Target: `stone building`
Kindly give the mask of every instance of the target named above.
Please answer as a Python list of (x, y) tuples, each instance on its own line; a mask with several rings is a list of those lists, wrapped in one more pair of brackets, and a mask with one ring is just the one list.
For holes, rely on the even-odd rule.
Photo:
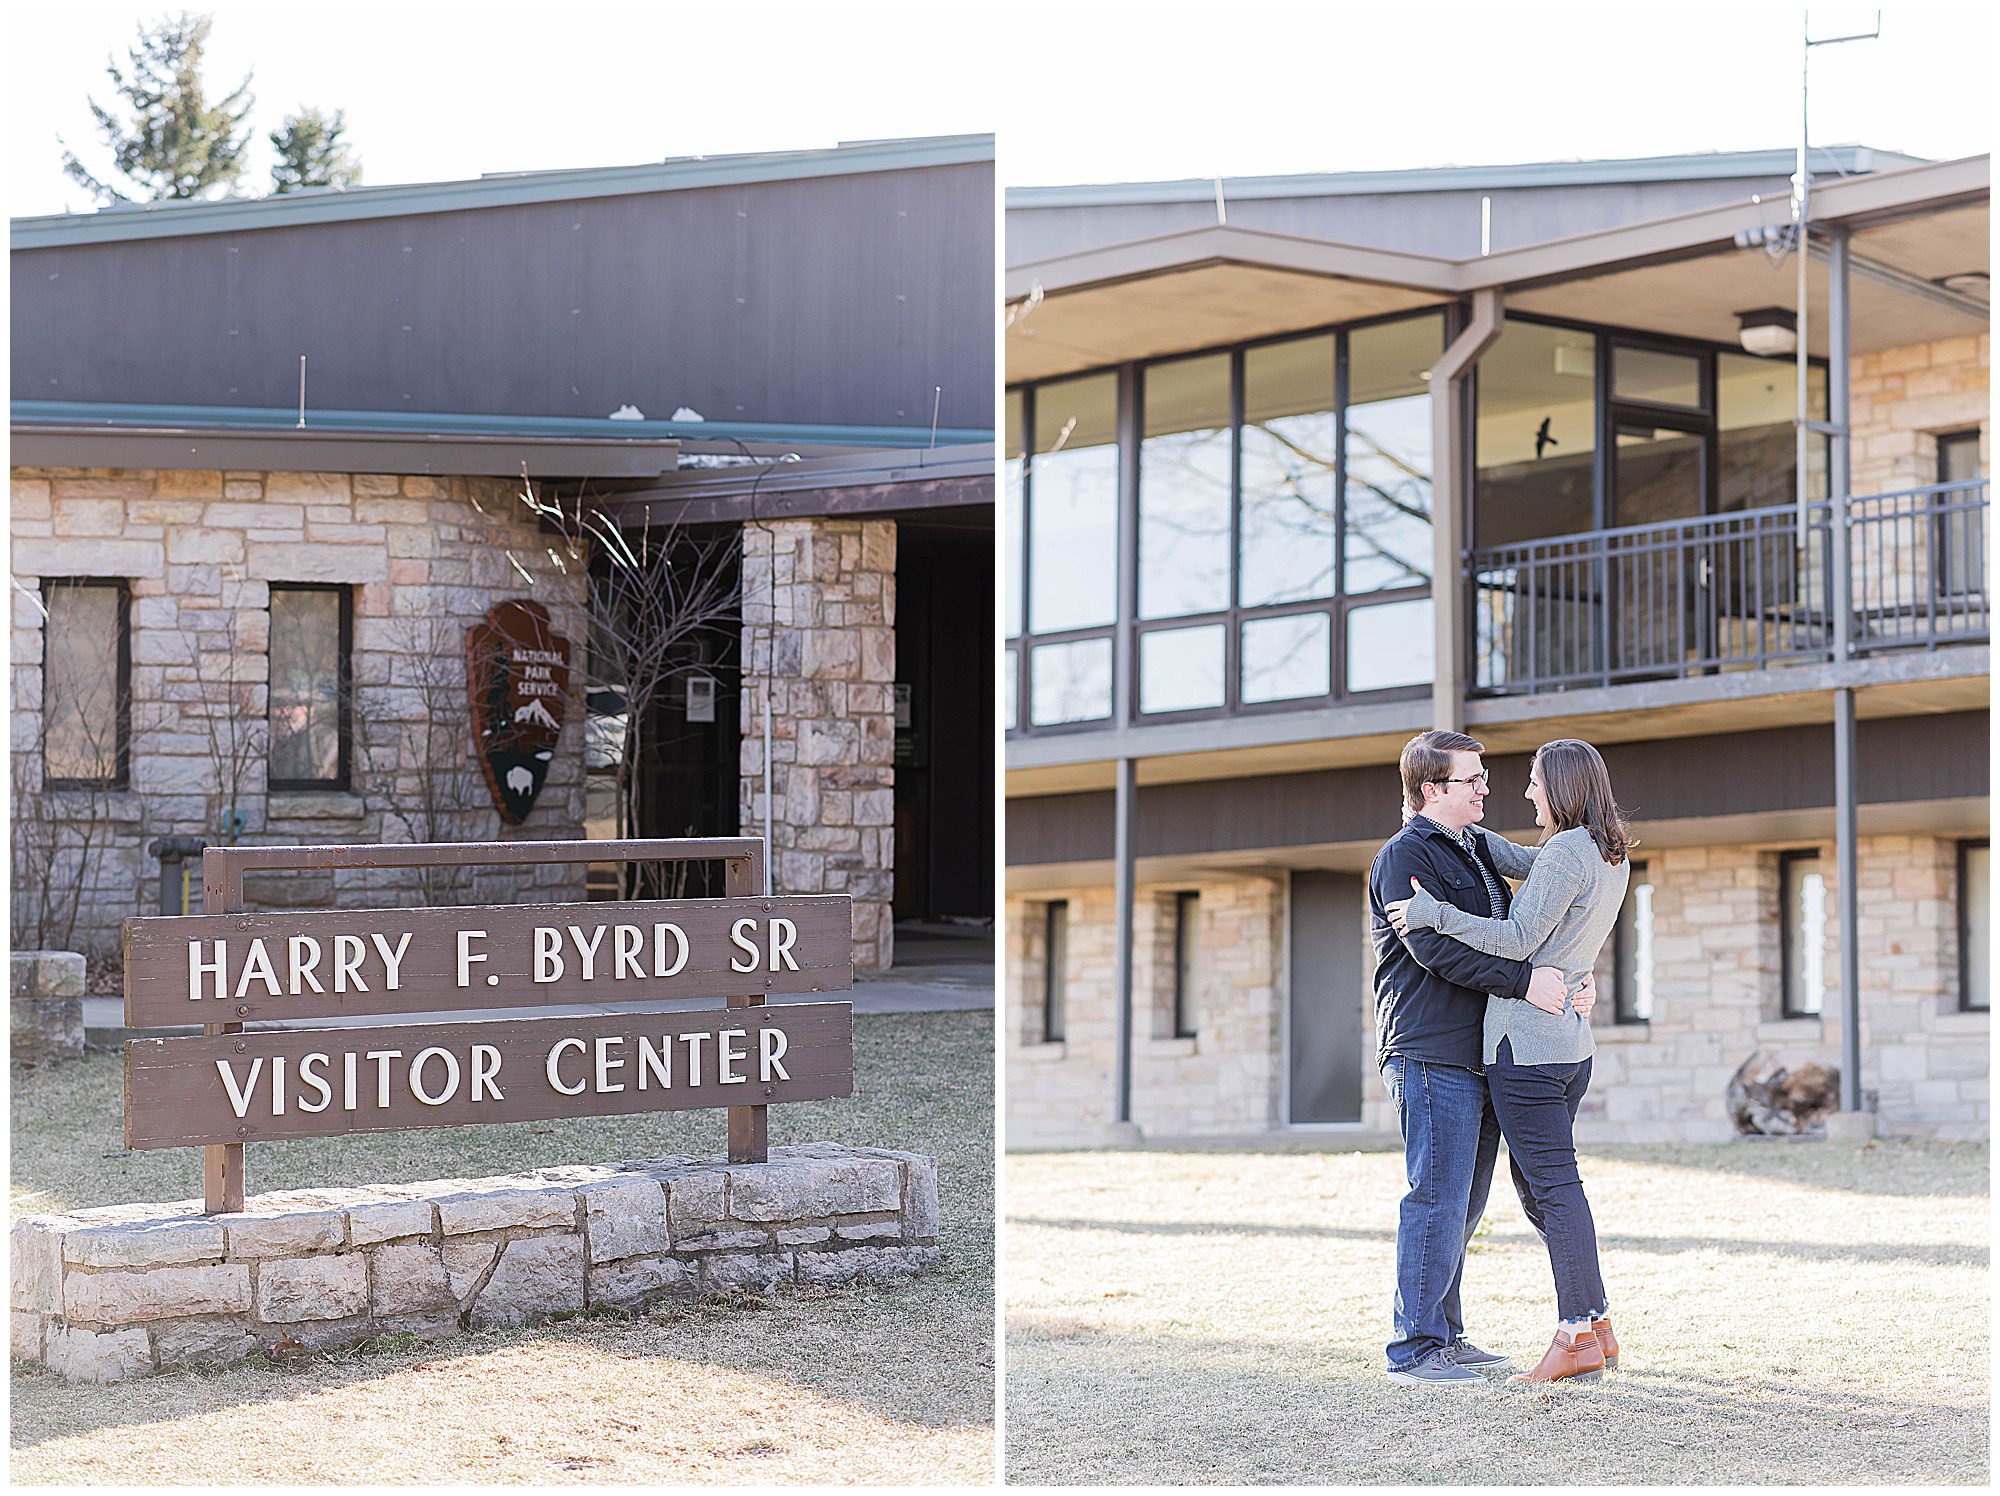
[[(1524, 789), (1533, 748), (1562, 735), (1598, 744), (1639, 837), (1632, 891), (1600, 966), (1596, 1066), (1581, 1137), (1688, 1141), (1731, 1136), (1724, 1090), (1751, 1055), (1845, 1066), (1852, 1109), (1885, 1134), (1985, 1137), (1989, 1105), (1987, 160), (1927, 163), (1856, 148), (1834, 152), (1812, 195), (1805, 516), (1798, 507), (1796, 262), (1783, 235), (1791, 152), (1240, 181), (1189, 183), (1019, 189), (1008, 194), (1005, 645), (1008, 1140), (1018, 1147), (1124, 1137), (1395, 1133), (1376, 1062), (1365, 870), (1398, 821), (1397, 752), (1416, 730), (1458, 726), (1487, 745), (1489, 827), (1532, 841)], [(1844, 981), (1842, 923), (1853, 929), (1855, 980)]]
[[(232, 201), (159, 204), (13, 222), (13, 730), (16, 942), (115, 953), (123, 918), (182, 904), (162, 837), (275, 844), (615, 836), (618, 746), (631, 702), (588, 623), (587, 569), (621, 546), (649, 555), (672, 536), (675, 568), (711, 566), (727, 599), (676, 645), (672, 678), (644, 712), (637, 835), (771, 834), (776, 889), (854, 895), (857, 964), (888, 965), (895, 917), (991, 914), (992, 501), (992, 141), (955, 137)], [(539, 798), (518, 826), (499, 812), (471, 743), (464, 668), (467, 631), (508, 600), (538, 602), (569, 651), (570, 691)], [(583, 896), (584, 870), (548, 869), (527, 889), (518, 875), (285, 874), (245, 892), (262, 904)], [(610, 869), (587, 875), (593, 893), (617, 887)]]

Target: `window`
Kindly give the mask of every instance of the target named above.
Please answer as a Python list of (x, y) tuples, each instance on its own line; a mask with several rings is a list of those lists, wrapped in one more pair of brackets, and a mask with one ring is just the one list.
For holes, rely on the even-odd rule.
[(1055, 901), (1045, 905), (1043, 954), (1044, 958), (1042, 1016), (1042, 1038), (1047, 1043), (1063, 1042), (1066, 1032), (1067, 902)]
[(1779, 858), (1782, 1004), (1781, 1015), (1785, 1018), (1817, 1017), (1822, 1013), (1825, 994), (1824, 956), (1826, 927), (1825, 892), (1819, 853), (1814, 850), (1782, 852)]
[(123, 580), (66, 579), (45, 581), (42, 592), (45, 614), (43, 666), (43, 778), (46, 789), (123, 788), (129, 781), (130, 652), (128, 587)]
[(269, 692), (269, 788), (276, 790), (343, 789), (348, 787), (350, 723), (348, 683), (352, 643), (352, 597), (347, 587), (273, 583), (270, 591)]
[(1185, 890), (1174, 895), (1173, 1037), (1193, 1038), (1197, 1031), (1196, 1003), (1199, 986), (1200, 914), (1199, 893)]
[(1612, 947), (1612, 1004), (1616, 1024), (1647, 1024), (1653, 1015), (1653, 886), (1647, 863), (1633, 862), (1627, 892), (1614, 928)]
[[(1959, 489), (1936, 494), (1935, 543), (1939, 552), (1936, 567), (1940, 598), (1963, 599), (1979, 596), (1985, 591), (1985, 524), (1984, 494), (1980, 491)], [(1970, 483), (1981, 479), (1980, 433), (1976, 430), (1938, 435), (1937, 483), (1942, 484)]]
[(1959, 1005), (1962, 1011), (1990, 1011), (1990, 847), (1988, 839), (1960, 841), (1958, 852)]

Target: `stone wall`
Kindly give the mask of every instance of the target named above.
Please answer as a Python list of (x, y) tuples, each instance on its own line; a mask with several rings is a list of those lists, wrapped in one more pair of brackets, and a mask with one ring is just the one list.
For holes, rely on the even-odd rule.
[[(99, 955), (115, 952), (123, 918), (157, 911), (158, 864), (142, 850), (154, 836), (181, 833), (221, 840), (221, 813), (232, 800), (247, 816), (244, 844), (580, 837), (583, 813), (581, 677), (585, 636), (581, 575), (558, 568), (511, 480), (346, 474), (15, 468), (13, 478), (13, 737), (18, 793), (32, 794), (58, 824), (104, 828), (80, 875), (85, 897), (74, 944)], [(464, 631), (498, 601), (524, 597), (542, 602), (573, 649), (573, 693), (551, 774), (525, 828), (502, 828), (466, 735), (432, 731), (443, 710), (462, 716)], [(121, 577), (131, 586), (131, 771), (128, 789), (43, 792), (39, 775), (43, 625), (37, 594), (43, 577)], [(349, 792), (266, 792), (263, 754), (245, 755), (239, 777), (226, 766), (248, 732), (260, 732), (266, 709), (269, 585), (275, 581), (347, 584), (353, 596), (354, 743)], [(257, 903), (373, 902), (389, 891), (419, 892), (423, 874), (355, 869), (331, 875), (278, 875), (245, 892)], [(581, 897), (580, 867), (471, 876), (433, 902), (517, 898), (528, 884), (543, 898)]]
[(110, 1207), (22, 1219), (11, 1231), (11, 1354), (76, 1379), (108, 1383), (175, 1365), (236, 1362), (256, 1354), (326, 1348), (397, 1330), (435, 1338), (469, 1328), (510, 1327), (602, 1306), (634, 1310), (662, 1297), (899, 1278), (939, 1261), (935, 1165), (925, 1156), (880, 1149), (810, 1144), (774, 1150), (767, 1165), (729, 1165), (686, 1158), (546, 1169), (517, 1177), (269, 1194), (251, 1199), (243, 1213), (203, 1216), (198, 1203)]
[(13, 951), (10, 958), (10, 1060), (18, 1064), (44, 1064), (82, 1058), (84, 1048), (82, 1005), (86, 971), (84, 957), (79, 953), (56, 951)]
[(1851, 488), (1861, 496), (1921, 486), (1937, 482), (1937, 436), (1979, 428), (1983, 468), (1990, 442), (1989, 336), (1957, 338), (1882, 350), (1850, 359), (1850, 407), (1853, 426)]
[(847, 893), (853, 899), (854, 961), (860, 969), (886, 969), (893, 957), (895, 591), (896, 526), (885, 520), (802, 519), (747, 524), (743, 533), (742, 597), (744, 676), (741, 698), (741, 823), (745, 834), (762, 834), (764, 826), (764, 711), (768, 696), (772, 717), (772, 858), (774, 889), (782, 893)]
[[(1278, 1114), (1284, 895), (1281, 875), (1203, 879), (1141, 890), (1136, 894), (1132, 1119), (1149, 1136), (1226, 1135), (1267, 1128)], [(1049, 1043), (1042, 1033), (1041, 994), (1047, 903), (1055, 894), (1008, 902), (1008, 1142), (1019, 1147), (1074, 1142), (1111, 1123), (1115, 1058), (1113, 905), (1108, 889), (1086, 889), (1068, 894), (1067, 1024), (1062, 1042)], [(1175, 894), (1194, 891), (1198, 924), (1193, 1037), (1173, 1034)]]
[[(1614, 1019), (1609, 953), (1599, 966), (1601, 1001), (1593, 1020), (1598, 1054), (1577, 1134), (1585, 1141), (1721, 1141), (1734, 1135), (1724, 1104), (1728, 1080), (1745, 1058), (1764, 1049), (1787, 1065), (1840, 1059), (1838, 892), (1834, 847), (1818, 846), (1826, 889), (1825, 1012), (1818, 1017), (1783, 1018), (1779, 855), (1799, 847), (1716, 846), (1639, 851), (1653, 885), (1653, 1011), (1649, 1023), (1619, 1025)], [(1958, 1010), (1957, 839), (1933, 836), (1863, 836), (1859, 848), (1864, 1089), (1875, 1094), (1881, 1130), (1893, 1135), (1983, 1139), (1990, 1125), (1989, 1015)], [(1162, 890), (1140, 889), (1136, 904), (1134, 1120), (1151, 1135), (1258, 1132), (1279, 1125), (1284, 891), (1281, 877), (1258, 874), (1199, 881), (1203, 912), (1199, 1032), (1194, 1040), (1161, 1039), (1158, 1014), (1171, 1000), (1171, 898)], [(1007, 911), (1007, 1140), (1011, 1146), (1059, 1145), (1087, 1137), (1110, 1119), (1113, 1066), (1111, 893), (1102, 887), (1009, 899)], [(1043, 909), (1052, 896), (1069, 900), (1068, 1025), (1065, 1043), (1039, 1042)], [(1397, 1119), (1372, 1062), (1376, 1042), (1372, 1003), (1365, 1008), (1362, 1133), (1395, 1136)]]

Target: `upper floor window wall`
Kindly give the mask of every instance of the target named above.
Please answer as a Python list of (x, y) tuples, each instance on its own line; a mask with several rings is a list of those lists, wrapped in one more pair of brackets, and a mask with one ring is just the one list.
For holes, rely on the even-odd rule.
[[(1431, 413), (1427, 376), (1444, 344), (1444, 313), (1432, 312), (1137, 365), (1121, 376), (1110, 372), (1011, 390), (1007, 410), (1007, 726), (1039, 728), (1112, 719), (1118, 689), (1139, 720), (1317, 704), (1355, 693), (1422, 689), (1431, 680)], [(1132, 682), (1111, 680), (1118, 544), (1122, 538), (1136, 579)], [(1136, 534), (1117, 536), (1117, 500), (1124, 463), (1136, 476)], [(1118, 411), (1130, 413), (1120, 442)]]

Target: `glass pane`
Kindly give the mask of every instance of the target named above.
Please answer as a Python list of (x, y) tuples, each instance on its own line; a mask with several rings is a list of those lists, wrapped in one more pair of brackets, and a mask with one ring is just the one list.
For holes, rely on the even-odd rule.
[(1510, 320), (1478, 366), (1474, 543), (1482, 548), (1591, 530), (1593, 514), (1593, 456), (1595, 436), (1594, 335)]
[(1431, 683), (1434, 673), (1433, 609), (1429, 597), (1351, 610), (1347, 616), (1346, 689), (1349, 693)]
[(1176, 925), (1174, 993), (1175, 997), (1174, 1034), (1178, 1037), (1193, 1037), (1197, 1032), (1197, 999), (1199, 979), (1200, 905), (1198, 893), (1183, 892), (1175, 896)]
[(1035, 402), (1032, 533), (1028, 536), (1030, 597), (1027, 627), (1040, 633), (1108, 624), (1115, 620), (1118, 459), (1115, 431), (1117, 376), (1108, 374), (1038, 386)]
[(1022, 391), (1014, 390), (1006, 395), (1003, 458), (1004, 559), (1003, 590), (1005, 602), (1005, 637), (1012, 638), (1020, 635), (1022, 624), (1022, 569), (1024, 534), (1024, 510), (1026, 458)]
[(1220, 623), (1191, 628), (1151, 631), (1140, 635), (1140, 687), (1142, 712), (1154, 713), (1222, 706), (1224, 627)]
[(1148, 366), (1143, 375), (1144, 431), (1140, 457), (1139, 614), (1144, 619), (1223, 610), (1229, 602), (1231, 440), (1229, 422), (1230, 359), (1221, 355)]
[(1044, 940), (1044, 1040), (1051, 1043), (1063, 1041), (1066, 1031), (1067, 903), (1058, 901), (1047, 905)]
[(118, 637), (121, 594), (117, 587), (49, 584), (44, 595), (48, 611), (44, 640), (44, 773), (47, 778), (111, 782), (117, 777)]
[(1017, 726), (1018, 700), (1019, 650), (1009, 648), (1004, 653), (1004, 675), (1001, 711), (1004, 731), (1013, 731)]
[(283, 781), (336, 781), (339, 774), (340, 628), (340, 595), (336, 592), (272, 588), (270, 595), (269, 692), (270, 778)]
[(1637, 400), (1700, 409), (1700, 360), (1692, 355), (1614, 345), (1612, 352), (1613, 398), (1620, 400)]
[(1032, 723), (1042, 725), (1101, 719), (1111, 715), (1111, 640), (1092, 639), (1035, 647), (1031, 655), (1030, 704)]
[(1786, 948), (1784, 1010), (1789, 1015), (1817, 1015), (1823, 1011), (1824, 994), (1825, 914), (1824, 884), (1817, 857), (1783, 858)]
[(1331, 596), (1334, 589), (1334, 339), (1329, 335), (1252, 348), (1245, 353), (1245, 412), (1241, 464), (1241, 605), (1248, 607)]
[(1939, 481), (1943, 483), (1965, 482), (1975, 480), (1982, 476), (1980, 458), (1980, 437), (1978, 432), (1966, 432), (1938, 438), (1939, 464)]
[(1343, 590), (1350, 593), (1417, 585), (1430, 581), (1433, 554), (1430, 518), (1432, 501), (1431, 406), (1427, 376), (1442, 349), (1443, 317), (1429, 316), (1360, 329), (1349, 335)]
[(1696, 435), (1671, 429), (1619, 426), (1616, 436), (1612, 525), (1631, 526), (1697, 517), (1702, 513), (1702, 439)]
[[(1796, 503), (1796, 363), (1722, 352), (1717, 358), (1718, 506), (1724, 512), (1786, 506)], [(1808, 441), (1809, 496), (1814, 500), (1825, 498), (1826, 438), (1813, 434)], [(1827, 401), (1825, 369), (1814, 366), (1808, 380), (1809, 407), (1815, 419), (1826, 419)]]
[(1245, 703), (1327, 696), (1331, 690), (1331, 618), (1325, 612), (1250, 620), (1242, 625), (1241, 698)]
[(1964, 990), (1961, 996), (1961, 1007), (1971, 1010), (1988, 1010), (1990, 1002), (1990, 846), (1973, 844), (1964, 849), (1964, 879), (1960, 894), (1962, 916), (1960, 937), (1964, 942)]
[(1645, 866), (1634, 866), (1612, 946), (1616, 963), (1615, 980), (1616, 1019), (1621, 1022), (1646, 1022), (1653, 1016), (1653, 887)]

